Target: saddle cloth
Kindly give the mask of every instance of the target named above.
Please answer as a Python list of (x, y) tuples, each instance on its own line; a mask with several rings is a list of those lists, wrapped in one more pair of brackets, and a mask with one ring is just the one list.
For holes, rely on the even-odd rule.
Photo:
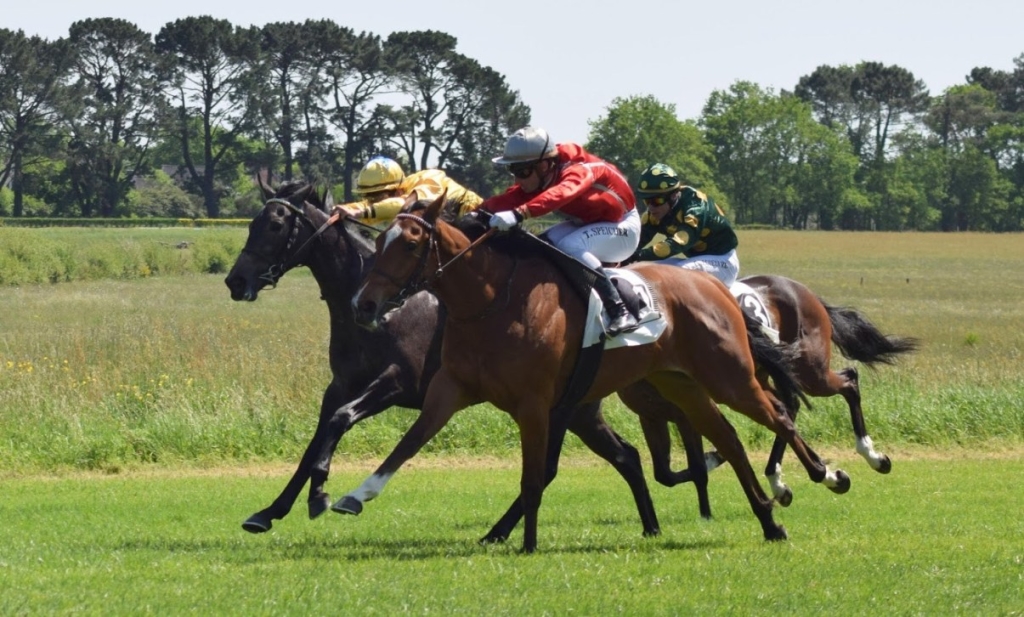
[(741, 309), (755, 320), (761, 324), (762, 331), (776, 344), (780, 342), (779, 333), (770, 313), (760, 295), (751, 287), (741, 281), (737, 281), (730, 287), (730, 291), (736, 299)]
[(639, 327), (632, 331), (623, 333), (614, 337), (608, 337), (604, 328), (609, 319), (597, 291), (591, 290), (588, 307), (588, 313), (582, 347), (587, 348), (599, 343), (604, 337), (604, 349), (650, 344), (657, 340), (668, 326), (655, 301), (649, 286), (641, 277), (631, 270), (612, 268), (606, 268), (609, 274), (631, 312), (637, 317)]
[[(609, 318), (596, 291), (591, 290), (588, 307), (588, 314), (584, 334), (583, 349), (599, 343), (604, 337), (604, 349), (650, 344), (657, 340), (665, 330), (667, 323), (657, 307), (647, 283), (633, 271), (622, 269), (607, 269), (627, 305), (637, 318), (640, 325), (637, 329), (609, 338), (604, 330)], [(780, 341), (777, 327), (762, 298), (753, 288), (738, 280), (729, 289), (743, 311), (760, 323), (762, 331), (776, 344)]]

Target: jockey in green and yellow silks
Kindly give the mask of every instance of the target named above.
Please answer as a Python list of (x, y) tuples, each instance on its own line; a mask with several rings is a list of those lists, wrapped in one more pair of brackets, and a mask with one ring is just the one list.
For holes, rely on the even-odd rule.
[[(628, 261), (658, 261), (672, 265), (709, 272), (728, 286), (732, 285), (738, 277), (739, 263), (736, 251), (738, 239), (729, 221), (714, 200), (695, 188), (683, 185), (673, 169), (663, 164), (653, 164), (644, 171), (636, 192), (648, 208), (642, 218), (639, 248)], [(647, 247), (657, 234), (662, 234), (664, 239)]]

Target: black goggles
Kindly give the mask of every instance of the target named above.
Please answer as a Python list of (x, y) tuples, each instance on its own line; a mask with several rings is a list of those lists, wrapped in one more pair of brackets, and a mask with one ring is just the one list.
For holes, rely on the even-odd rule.
[(512, 164), (508, 166), (508, 170), (515, 178), (524, 179), (530, 177), (533, 173), (536, 166), (535, 160), (527, 163), (522, 163)]
[(647, 197), (643, 199), (644, 204), (650, 207), (653, 206), (660, 206), (670, 202), (670, 198), (668, 194), (662, 195)]

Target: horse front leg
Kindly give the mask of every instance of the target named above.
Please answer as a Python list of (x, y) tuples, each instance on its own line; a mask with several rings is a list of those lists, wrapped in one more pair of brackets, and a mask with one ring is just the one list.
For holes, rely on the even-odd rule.
[[(310, 477), (310, 472), (314, 461), (320, 450), (320, 446), (327, 433), (327, 425), (336, 408), (341, 404), (343, 397), (342, 389), (332, 381), (325, 390), (322, 400), (318, 422), (312, 438), (307, 446), (293, 475), (277, 498), (266, 508), (252, 515), (242, 523), (242, 529), (252, 533), (261, 533), (271, 530), (274, 520), (280, 520), (288, 514), (306, 482)], [(310, 503), (314, 501), (315, 487), (311, 484), (310, 495)]]
[(330, 497), (323, 488), (328, 479), (331, 461), (341, 439), (353, 426), (364, 420), (392, 407), (404, 392), (400, 379), (400, 370), (392, 364), (367, 386), (354, 398), (336, 409), (326, 423), (324, 434), (320, 442), (320, 449), (310, 470), (309, 519), (316, 518), (330, 507)]
[[(639, 454), (636, 449), (614, 432), (600, 414), (600, 401), (581, 405), (574, 410), (569, 421), (568, 430), (574, 433), (594, 452), (610, 463), (620, 473), (632, 490), (644, 530), (644, 535), (658, 535), (660, 529), (644, 476)], [(523, 516), (523, 502), (520, 494), (513, 502), (506, 512), (485, 536), (480, 539), (481, 544), (500, 543), (506, 541)], [(558, 432), (557, 426), (551, 426), (551, 436), (549, 440), (545, 486), (549, 486), (557, 474), (561, 448), (564, 443), (564, 431), (560, 441), (555, 438)], [(553, 416), (552, 423), (557, 422)]]
[(558, 416), (548, 412), (538, 413), (538, 409), (548, 410), (546, 406), (532, 406), (521, 407), (514, 415), (520, 430), (522, 458), (522, 467), (520, 493), (524, 517), (524, 537), (521, 553), (532, 553), (536, 551), (538, 515), (544, 489), (547, 484), (545, 480), (549, 469), (556, 470), (566, 430), (571, 416), (571, 412), (563, 412)]
[(345, 495), (330, 507), (337, 513), (358, 515), (362, 512), (364, 504), (378, 496), (394, 474), (443, 428), (456, 412), (476, 402), (468, 396), (443, 366), (432, 379), (428, 387), (421, 413), (400, 440), (394, 449), (385, 460), (359, 487)]

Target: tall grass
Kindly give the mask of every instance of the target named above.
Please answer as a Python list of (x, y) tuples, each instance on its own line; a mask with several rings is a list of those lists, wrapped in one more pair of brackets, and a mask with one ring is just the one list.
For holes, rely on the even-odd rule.
[[(76, 468), (114, 471), (143, 464), (208, 465), (227, 461), (296, 460), (312, 432), (322, 392), (327, 383), (327, 315), (313, 279), (304, 268), (288, 274), (274, 291), (264, 292), (256, 303), (232, 303), (220, 276), (167, 267), (155, 275), (49, 284), (0, 285), (0, 469), (10, 472)], [(835, 233), (741, 231), (743, 273), (780, 273), (803, 281), (831, 303), (857, 307), (886, 332), (921, 338), (923, 348), (894, 367), (860, 371), (867, 426), (881, 450), (895, 445), (1017, 447), (1024, 441), (1024, 376), (1020, 369), (1024, 338), (1024, 273), (1024, 239), (1018, 235)], [(103, 253), (132, 246), (137, 254), (183, 255), (211, 239), (220, 247), (241, 247), (245, 230), (59, 230), (1, 230), (44, 234), (21, 245), (54, 243), (70, 254)], [(459, 414), (426, 451), (517, 456), (517, 434), (510, 420), (485, 405)], [(416, 412), (394, 410), (358, 425), (342, 442), (339, 457), (375, 457), (391, 449)], [(798, 420), (803, 433), (815, 445), (851, 446), (852, 438), (845, 404), (838, 399), (820, 400)], [(631, 442), (643, 442), (636, 420), (613, 398), (605, 404), (609, 420)], [(767, 447), (771, 437), (737, 414), (729, 414), (746, 442), (754, 448)], [(178, 237), (195, 242), (184, 250), (167, 246)], [(583, 447), (570, 439), (569, 450)]]
[(134, 279), (160, 275), (177, 275), (189, 273), (222, 273), (229, 269), (245, 239), (244, 230), (225, 228), (132, 228), (128, 229), (92, 228), (17, 228), (0, 226), (0, 286), (112, 279)]

